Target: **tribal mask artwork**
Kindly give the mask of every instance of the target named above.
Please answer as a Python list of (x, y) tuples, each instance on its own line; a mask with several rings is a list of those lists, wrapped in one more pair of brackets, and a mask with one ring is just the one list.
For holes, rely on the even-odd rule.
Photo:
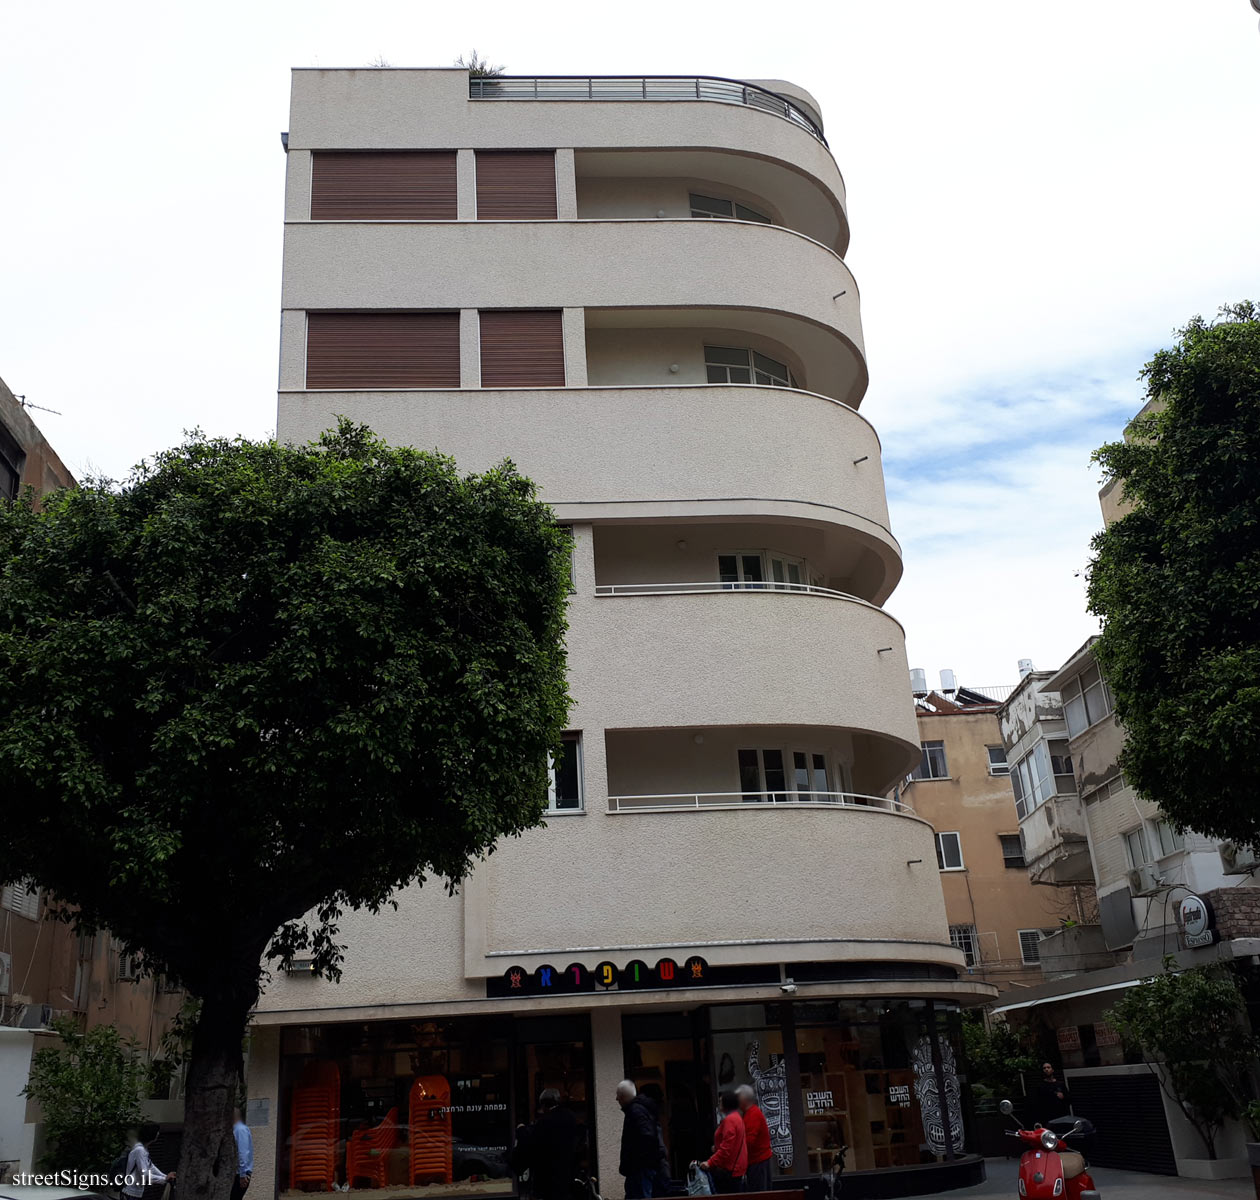
[(794, 1151), (787, 1091), (786, 1063), (781, 1055), (770, 1055), (771, 1065), (766, 1071), (761, 1070), (758, 1040), (747, 1044), (748, 1072), (753, 1081), (758, 1105), (761, 1109), (768, 1125), (773, 1153), (782, 1169), (791, 1168), (794, 1158)]
[(945, 1094), (941, 1097), (936, 1072), (933, 1065), (931, 1039), (925, 1034), (916, 1043), (912, 1055), (915, 1074), (915, 1093), (918, 1100), (926, 1142), (933, 1154), (943, 1155), (947, 1152), (945, 1124), (947, 1118), (952, 1146), (955, 1152), (960, 1152), (963, 1146), (963, 1123), (960, 1087), (953, 1050), (947, 1041), (941, 1040), (940, 1047)]

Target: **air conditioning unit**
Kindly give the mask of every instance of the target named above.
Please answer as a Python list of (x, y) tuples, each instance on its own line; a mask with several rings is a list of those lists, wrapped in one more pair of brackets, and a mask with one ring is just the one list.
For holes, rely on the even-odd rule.
[(11, 993), (12, 985), (12, 959), (10, 953), (0, 952), (0, 996), (7, 996)]
[(118, 981), (137, 981), (141, 975), (139, 956), (120, 950), (118, 957)]
[(28, 1029), (47, 1028), (53, 1018), (53, 1010), (51, 1006), (46, 1004), (32, 1004), (27, 1005), (20, 1021), (20, 1027)]
[(1260, 868), (1260, 858), (1254, 848), (1225, 840), (1218, 848), (1224, 874), (1230, 875), (1250, 874)]
[(1133, 895), (1138, 896), (1151, 894), (1157, 892), (1162, 884), (1155, 864), (1147, 863), (1130, 870), (1127, 875), (1129, 887)]

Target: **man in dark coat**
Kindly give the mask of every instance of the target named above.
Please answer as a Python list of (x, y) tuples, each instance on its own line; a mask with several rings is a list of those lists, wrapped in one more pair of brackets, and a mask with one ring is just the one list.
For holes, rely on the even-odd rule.
[(1058, 1078), (1052, 1064), (1048, 1062), (1042, 1066), (1043, 1077), (1036, 1090), (1036, 1120), (1045, 1125), (1055, 1118), (1070, 1114), (1070, 1104), (1066, 1087)]
[(578, 1165), (578, 1157), (583, 1138), (583, 1128), (570, 1110), (560, 1105), (560, 1092), (549, 1087), (541, 1093), (539, 1100), (539, 1115), (530, 1134), (528, 1145), (528, 1158), (532, 1194), (536, 1200), (572, 1200)]
[(655, 1195), (661, 1156), (661, 1150), (657, 1119), (652, 1107), (639, 1097), (634, 1082), (624, 1079), (616, 1088), (616, 1098), (623, 1111), (623, 1121), (619, 1171), (625, 1178), (626, 1200), (648, 1200)]

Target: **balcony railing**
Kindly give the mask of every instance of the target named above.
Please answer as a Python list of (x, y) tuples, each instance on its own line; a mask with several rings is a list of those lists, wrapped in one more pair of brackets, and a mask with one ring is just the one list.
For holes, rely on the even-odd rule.
[(785, 807), (813, 807), (878, 809), (912, 817), (915, 811), (907, 804), (891, 798), (844, 792), (818, 792), (768, 791), (764, 792), (720, 792), (610, 796), (608, 802), (609, 813), (652, 812), (742, 808), (749, 805)]
[(469, 99), (479, 100), (634, 101), (680, 101), (699, 100), (741, 104), (774, 114), (804, 129), (826, 146), (826, 139), (817, 123), (785, 97), (755, 85), (718, 77), (651, 76), (641, 77), (615, 76), (592, 77), (576, 76), (549, 76), (543, 77), (500, 76), (496, 77), (469, 77)]
[(833, 589), (818, 586), (769, 580), (728, 582), (708, 580), (695, 582), (652, 582), (606, 585), (595, 585), (595, 596), (639, 596), (725, 593), (763, 594), (767, 592), (813, 595), (848, 601), (883, 611), (879, 606), (859, 597)]

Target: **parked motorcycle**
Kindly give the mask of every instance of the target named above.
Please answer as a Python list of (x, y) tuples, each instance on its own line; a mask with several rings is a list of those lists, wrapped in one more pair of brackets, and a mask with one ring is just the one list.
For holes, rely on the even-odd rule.
[(1014, 1120), (1019, 1130), (1006, 1130), (1007, 1136), (1019, 1138), (1027, 1147), (1019, 1162), (1018, 1195), (1036, 1200), (1056, 1198), (1060, 1200), (1100, 1200), (1083, 1155), (1067, 1145), (1065, 1138), (1085, 1136), (1093, 1132), (1092, 1124), (1083, 1119), (1077, 1119), (1068, 1131), (1060, 1132), (1039, 1126), (1027, 1130), (1013, 1115), (1013, 1104), (1004, 1099), (999, 1106), (1001, 1112)]

